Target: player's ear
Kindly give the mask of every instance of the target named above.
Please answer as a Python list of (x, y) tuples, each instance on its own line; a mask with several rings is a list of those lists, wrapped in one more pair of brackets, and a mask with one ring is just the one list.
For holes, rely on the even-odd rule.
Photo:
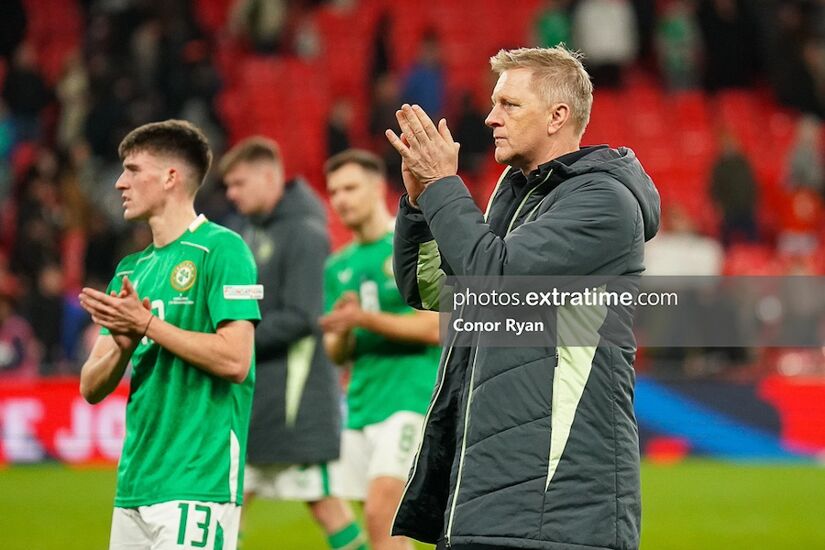
[(556, 103), (551, 106), (548, 112), (547, 123), (547, 131), (548, 135), (554, 135), (569, 121), (571, 112), (569, 105), (565, 103)]
[(279, 187), (284, 187), (286, 182), (285, 178), (285, 174), (283, 166), (280, 161), (273, 163), (271, 173), (272, 171), (272, 180), (273, 184)]
[(380, 177), (376, 177), (376, 181), (375, 185), (377, 186), (377, 193), (381, 199), (385, 199), (387, 194), (387, 183), (385, 179)]
[(168, 190), (177, 183), (181, 182), (181, 175), (178, 169), (172, 167), (166, 168), (164, 179), (164, 189)]

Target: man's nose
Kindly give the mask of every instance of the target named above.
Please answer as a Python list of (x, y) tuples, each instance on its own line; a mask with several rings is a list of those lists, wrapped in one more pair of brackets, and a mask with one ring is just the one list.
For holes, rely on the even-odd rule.
[(502, 124), (499, 114), (498, 110), (498, 106), (494, 106), (489, 113), (485, 119), (485, 125), (492, 128), (493, 127), (501, 126)]

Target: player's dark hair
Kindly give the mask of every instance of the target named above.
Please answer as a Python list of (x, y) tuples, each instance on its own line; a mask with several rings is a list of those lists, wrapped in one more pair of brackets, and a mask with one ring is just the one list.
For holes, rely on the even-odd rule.
[(171, 119), (165, 121), (146, 124), (131, 131), (121, 142), (118, 149), (119, 156), (122, 161), (130, 154), (143, 151), (147, 151), (155, 154), (176, 156), (191, 166), (194, 170), (196, 188), (201, 185), (211, 165), (212, 159), (212, 154), (206, 137), (200, 129), (187, 121)]
[(384, 161), (378, 156), (368, 151), (360, 149), (348, 149), (337, 154), (329, 158), (326, 162), (324, 168), (325, 174), (328, 175), (336, 171), (345, 165), (350, 164), (354, 164), (358, 165), (367, 171), (376, 174), (383, 180), (386, 176), (386, 167)]
[(261, 136), (252, 136), (241, 141), (231, 148), (222, 158), (218, 167), (221, 176), (225, 176), (233, 167), (242, 162), (251, 162), (264, 161), (279, 164), (281, 160), (280, 148), (276, 142), (268, 138)]

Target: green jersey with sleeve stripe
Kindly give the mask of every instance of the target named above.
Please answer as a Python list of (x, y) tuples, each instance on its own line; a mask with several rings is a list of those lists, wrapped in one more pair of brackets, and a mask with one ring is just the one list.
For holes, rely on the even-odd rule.
[[(352, 371), (347, 394), (348, 415), (347, 428), (357, 429), (384, 421), (397, 411), (409, 411), (426, 414), (435, 381), (440, 353), (439, 346), (405, 343), (391, 340), (376, 333), (359, 328), (354, 328), (355, 343)], [(363, 309), (394, 314), (413, 314), (415, 310), (406, 305), (396, 286), (392, 271), (392, 251), (393, 233), (389, 232), (377, 241), (366, 243), (352, 243), (328, 259), (325, 270), (325, 305), (327, 311), (331, 311), (336, 301), (346, 292), (354, 292), (358, 295)]]
[[(126, 414), (126, 434), (119, 464), (115, 507), (134, 507), (176, 500), (194, 500), (241, 505), (247, 434), (255, 379), (254, 356), (247, 379), (242, 383), (236, 384), (205, 372), (144, 337), (132, 355), (132, 374)], [(120, 292), (123, 277), (128, 275), (141, 299), (150, 298), (153, 315), (183, 330), (214, 334), (221, 322), (237, 320), (259, 321), (260, 316), (257, 300), (263, 289), (256, 282), (257, 272), (251, 252), (239, 235), (199, 216), (178, 239), (160, 248), (153, 245), (122, 260), (107, 291)]]

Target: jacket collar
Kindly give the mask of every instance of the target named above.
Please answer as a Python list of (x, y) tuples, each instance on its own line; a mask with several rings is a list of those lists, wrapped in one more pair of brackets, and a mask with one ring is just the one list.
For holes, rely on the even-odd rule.
[[(520, 170), (512, 169), (510, 173), (510, 180), (515, 186), (522, 187), (526, 184), (531, 188), (540, 182), (549, 181), (554, 186), (567, 178), (567, 168), (571, 166), (584, 157), (595, 151), (608, 148), (607, 145), (586, 146), (576, 151), (570, 152), (555, 158), (540, 165), (525, 177)], [(552, 178), (547, 178), (551, 171), (553, 172)]]

